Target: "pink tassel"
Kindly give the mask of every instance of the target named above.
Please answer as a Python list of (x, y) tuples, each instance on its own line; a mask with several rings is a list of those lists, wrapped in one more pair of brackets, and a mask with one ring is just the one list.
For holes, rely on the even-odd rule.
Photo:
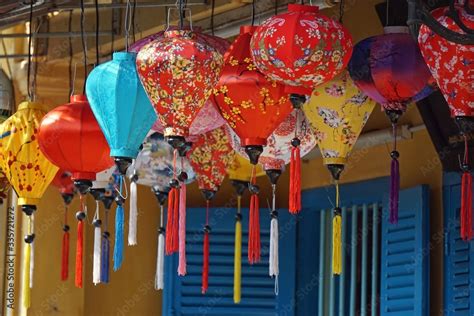
[(182, 276), (186, 275), (186, 216), (186, 186), (184, 182), (181, 185), (179, 200), (179, 256), (178, 275)]

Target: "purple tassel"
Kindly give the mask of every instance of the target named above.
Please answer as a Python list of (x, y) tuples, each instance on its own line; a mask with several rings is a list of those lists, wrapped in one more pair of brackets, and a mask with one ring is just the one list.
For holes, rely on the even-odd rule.
[(109, 233), (108, 232), (104, 232), (104, 234), (102, 238), (101, 253), (101, 268), (100, 279), (101, 283), (108, 283), (109, 281), (109, 261), (110, 243), (108, 238), (109, 237), (104, 235)]
[[(398, 219), (399, 197), (400, 183), (399, 164), (398, 157), (392, 157), (391, 166), (390, 186), (389, 215), (389, 220), (392, 225), (398, 223)], [(397, 154), (399, 153), (395, 151)]]

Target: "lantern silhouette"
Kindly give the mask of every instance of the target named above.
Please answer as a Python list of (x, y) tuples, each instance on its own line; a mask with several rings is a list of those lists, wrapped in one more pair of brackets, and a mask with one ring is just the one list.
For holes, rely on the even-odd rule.
[(139, 80), (135, 66), (136, 54), (127, 52), (115, 52), (111, 61), (99, 65), (93, 69), (87, 79), (86, 89), (91, 108), (108, 142), (110, 149), (110, 154), (114, 159), (120, 172), (124, 174), (134, 158), (138, 155), (140, 146), (157, 117), (151, 104)]
[(348, 63), (352, 50), (352, 38), (348, 31), (338, 22), (326, 16), (319, 13), (318, 7), (309, 5), (288, 4), (288, 12), (274, 16), (264, 21), (252, 37), (251, 48), (253, 59), (257, 67), (260, 71), (274, 80), (288, 85), (287, 91), (292, 93), (292, 101), (297, 108), (305, 102), (304, 95), (310, 95), (314, 87), (330, 80), (342, 71)]
[(380, 104), (392, 123), (394, 144), (391, 154), (392, 161), (391, 166), (390, 201), (389, 207), (391, 215), (390, 222), (395, 224), (398, 220), (399, 168), (399, 153), (396, 149), (396, 125), (409, 103), (418, 101), (430, 94), (433, 90), (433, 79), (424, 61), (417, 44), (409, 34), (407, 27), (385, 27), (385, 34), (371, 37), (360, 41), (354, 48), (353, 55), (349, 63), (348, 68), (351, 77), (357, 87), (368, 96)]
[[(455, 120), (464, 139), (466, 149), (461, 167), (463, 173), (462, 177), (460, 219), (460, 233), (463, 240), (468, 241), (472, 239), (472, 188), (471, 169), (468, 154), (468, 139), (467, 134), (471, 132), (474, 113), (474, 74), (473, 70), (474, 54), (474, 46), (457, 44), (449, 41), (434, 32), (427, 25), (421, 25), (418, 42), (425, 61), (445, 98), (451, 111), (451, 115)], [(457, 33), (464, 33), (453, 19), (448, 15), (449, 7), (437, 9), (431, 13), (441, 25)], [(472, 30), (474, 26), (473, 16), (460, 6), (456, 6), (455, 9), (462, 23)]]
[(232, 162), (234, 157), (234, 152), (231, 146), (229, 137), (225, 126), (223, 126), (200, 136), (193, 146), (188, 155), (191, 164), (195, 172), (199, 188), (203, 194), (207, 204), (206, 215), (206, 221), (204, 229), (203, 259), (202, 280), (202, 293), (205, 294), (208, 288), (209, 258), (209, 235), (211, 229), (209, 223), (209, 206), (210, 202), (219, 189), (227, 173), (227, 169)]
[(164, 128), (164, 135), (176, 149), (184, 145), (184, 137), (188, 136), (190, 126), (197, 114), (211, 94), (213, 87), (217, 83), (223, 62), (222, 55), (212, 47), (196, 41), (196, 35), (191, 31), (179, 30), (174, 31), (166, 31), (162, 39), (156, 40), (143, 47), (138, 54), (136, 63), (140, 79), (155, 109)]
[(339, 206), (339, 193), (338, 183), (350, 152), (375, 106), (375, 102), (370, 99), (357, 88), (346, 71), (333, 80), (316, 88), (313, 92), (309, 103), (305, 104), (303, 109), (316, 136), (323, 158), (323, 162), (330, 171), (336, 186), (336, 200), (333, 215), (333, 271), (336, 275), (341, 273), (341, 257), (342, 253), (341, 230), (341, 210)]

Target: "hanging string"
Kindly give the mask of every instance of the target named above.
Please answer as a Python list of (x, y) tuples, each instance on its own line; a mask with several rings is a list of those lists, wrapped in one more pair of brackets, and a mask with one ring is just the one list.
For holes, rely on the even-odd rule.
[(275, 284), (274, 289), (275, 295), (278, 295), (279, 290), (278, 286), (279, 268), (279, 249), (278, 244), (279, 236), (278, 217), (278, 213), (276, 210), (276, 184), (272, 184), (272, 205), (270, 215), (271, 215), (270, 236), (269, 264), (269, 277), (275, 277)]
[[(69, 65), (68, 69), (69, 75), (69, 95), (70, 97), (73, 93), (74, 89), (73, 84), (73, 73), (72, 69), (73, 55), (73, 51), (72, 38), (70, 37), (68, 38), (69, 44)], [(68, 32), (71, 33), (72, 31), (72, 25), (73, 11), (71, 10), (69, 14), (68, 28)], [(69, 97), (67, 101), (69, 102)]]
[(343, 17), (344, 15), (345, 5), (344, 0), (340, 0), (339, 5), (339, 21), (342, 25), (343, 21)]
[(278, 13), (278, 0), (275, 0), (274, 3), (275, 3), (274, 10), (274, 15), (277, 15)]
[(164, 266), (165, 238), (164, 236), (165, 232), (163, 224), (164, 216), (164, 208), (162, 203), (160, 203), (160, 220), (159, 231), (158, 242), (157, 257), (157, 261), (155, 277), (155, 290), (162, 290), (164, 287)]
[(209, 206), (210, 202), (208, 199), (206, 202), (206, 224), (204, 228), (203, 252), (203, 257), (202, 280), (202, 287), (201, 291), (203, 295), (206, 293), (208, 289), (209, 267), (209, 236), (211, 229), (209, 225)]
[(393, 144), (393, 149), (391, 153), (391, 166), (390, 185), (389, 208), (389, 220), (391, 224), (396, 224), (398, 221), (399, 197), (400, 183), (399, 160), (398, 162), (399, 154), (397, 150), (397, 127), (395, 123), (392, 124)]
[(469, 157), (469, 152), (468, 139), (466, 134), (463, 134), (464, 142), (464, 154), (463, 161), (461, 165), (461, 169), (463, 173), (462, 178), (461, 194), (460, 225), (460, 232), (462, 240), (467, 241), (471, 241), (473, 232), (472, 229), (472, 176), (470, 172)]
[(241, 267), (242, 245), (242, 225), (241, 202), (242, 196), (238, 194), (237, 199), (237, 211), (235, 220), (235, 230), (234, 253), (234, 277), (233, 300), (235, 304), (240, 303), (241, 299)]
[(85, 94), (86, 80), (88, 72), (87, 67), (87, 46), (84, 28), (85, 20), (84, 4), (84, 0), (80, 0), (81, 16), (80, 26), (81, 30), (81, 37), (83, 53), (84, 79), (83, 90), (83, 94)]
[(215, 6), (215, 0), (211, 0), (211, 16), (210, 21), (211, 33), (212, 35), (216, 34), (214, 32), (214, 22)]
[(33, 98), (30, 85), (31, 67), (32, 53), (31, 55), (32, 46), (32, 42), (33, 22), (33, 9), (34, 1), (30, 0), (29, 20), (29, 24), (28, 45), (28, 63), (27, 68), (28, 66), (27, 73), (27, 92), (29, 100), (32, 102)]
[(125, 17), (125, 44), (126, 52), (130, 51), (129, 50), (129, 37), (132, 19), (131, 16), (131, 5), (130, 0), (127, 0), (126, 4)]
[(70, 228), (68, 224), (68, 207), (66, 203), (65, 206), (64, 212), (63, 229), (62, 250), (61, 272), (61, 280), (64, 281), (68, 279), (69, 254), (70, 235), (69, 232)]
[[(38, 62), (36, 60), (32, 62), (33, 70), (33, 77), (31, 85), (32, 86), (31, 90), (32, 98), (33, 101), (36, 100), (37, 79), (38, 67)], [(33, 53), (39, 52), (38, 51), (38, 40), (35, 40), (33, 44)], [(33, 32), (37, 33), (39, 31), (40, 25), (38, 18), (36, 20), (36, 24), (38, 25), (35, 31)]]
[(95, 0), (95, 11), (96, 27), (96, 31), (95, 35), (96, 35), (95, 39), (96, 49), (96, 66), (100, 65), (99, 64), (100, 56), (99, 58), (100, 53), (99, 40), (99, 31), (100, 27), (99, 20), (99, 7), (98, 0)]
[(251, 24), (253, 27), (255, 23), (256, 7), (256, 0), (252, 0), (252, 11), (251, 15), (252, 13), (251, 20)]
[(135, 30), (136, 25), (135, 24), (136, 8), (137, 4), (136, 0), (133, 0), (132, 13), (132, 39), (134, 43), (136, 41), (135, 34), (136, 33)]
[(333, 266), (333, 274), (340, 275), (342, 271), (342, 241), (341, 237), (342, 233), (342, 221), (341, 210), (339, 206), (340, 195), (339, 192), (339, 184), (338, 180), (335, 181), (336, 195), (336, 206), (333, 212), (333, 238), (332, 242), (333, 246), (332, 248)]
[(179, 29), (182, 30), (184, 26), (184, 5), (183, 0), (179, 0), (178, 5), (179, 3), (178, 11), (179, 9)]
[(386, 25), (384, 26), (389, 26), (389, 0), (386, 0)]

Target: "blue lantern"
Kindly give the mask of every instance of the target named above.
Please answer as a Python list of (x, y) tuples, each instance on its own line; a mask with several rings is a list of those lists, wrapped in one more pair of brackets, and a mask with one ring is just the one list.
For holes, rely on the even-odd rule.
[(121, 173), (125, 173), (127, 168), (138, 154), (140, 146), (157, 118), (154, 110), (139, 80), (135, 65), (136, 53), (124, 52), (117, 52), (113, 54), (113, 59), (96, 67), (90, 74), (86, 83), (86, 91), (90, 105), (110, 147), (110, 154), (114, 159)]

